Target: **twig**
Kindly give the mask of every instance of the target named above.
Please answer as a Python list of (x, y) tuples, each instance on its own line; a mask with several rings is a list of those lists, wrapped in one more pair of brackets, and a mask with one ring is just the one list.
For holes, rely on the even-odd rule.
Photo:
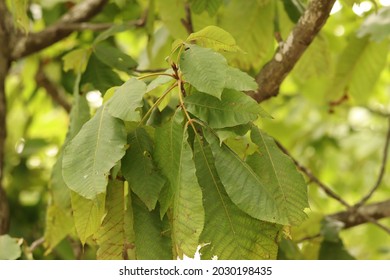
[(313, 235), (304, 237), (298, 240), (297, 240), (293, 242), (300, 243), (301, 243), (305, 241), (310, 241), (310, 240), (318, 238), (322, 236), (321, 233), (320, 233)]
[(44, 243), (45, 240), (44, 237), (42, 237), (38, 239), (33, 242), (32, 243), (29, 247), (29, 251), (32, 252)]
[(71, 107), (71, 105), (62, 94), (58, 91), (58, 87), (48, 78), (44, 72), (43, 66), (42, 63), (39, 66), (38, 70), (35, 77), (36, 79), (37, 85), (43, 87), (46, 91), (49, 96), (57, 103), (64, 108), (67, 113), (70, 113)]
[(342, 204), (347, 208), (350, 209), (351, 207), (348, 203), (337, 194), (329, 187), (322, 182), (307, 168), (298, 162), (279, 141), (275, 141), (278, 147), (288, 156), (292, 159), (294, 163), (297, 167), (300, 170), (309, 178), (311, 182), (313, 182), (319, 186), (328, 196), (336, 200)]
[(184, 20), (182, 17), (181, 22), (187, 31), (189, 35), (190, 34), (194, 32), (194, 30), (192, 22), (191, 12), (189, 4), (188, 3), (185, 5), (185, 9), (186, 17)]
[(390, 228), (387, 227), (383, 225), (373, 218), (365, 214), (361, 213), (359, 214), (367, 221), (375, 225), (383, 230), (390, 235)]
[(322, 0), (312, 0), (309, 4), (307, 9), (301, 17), (295, 27), (289, 35), (286, 40), (276, 51), (273, 58), (262, 68), (256, 77), (256, 80), (259, 86), (258, 90), (248, 93), (252, 97), (257, 101), (260, 102), (269, 98), (277, 95), (281, 84), (290, 71), (291, 71), (301, 56), (311, 43), (327, 20), (335, 0), (324, 1)]
[(383, 150), (383, 156), (379, 174), (377, 179), (374, 185), (367, 195), (362, 198), (360, 202), (357, 203), (354, 207), (358, 208), (360, 207), (368, 201), (374, 193), (379, 187), (383, 179), (385, 172), (387, 163), (388, 153), (390, 142), (390, 117), (388, 117), (388, 127), (386, 139), (385, 144)]
[(137, 69), (133, 70), (134, 72), (141, 73), (155, 73), (164, 72), (168, 69), (166, 68), (158, 68), (156, 69)]

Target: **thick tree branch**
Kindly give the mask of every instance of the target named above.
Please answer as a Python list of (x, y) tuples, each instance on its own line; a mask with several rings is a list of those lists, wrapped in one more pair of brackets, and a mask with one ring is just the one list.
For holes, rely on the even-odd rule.
[[(345, 229), (353, 227), (367, 222), (367, 221), (371, 222), (371, 220), (377, 221), (383, 218), (390, 217), (390, 200), (371, 204), (360, 207), (357, 211), (345, 211), (336, 213), (328, 216), (329, 218), (337, 220), (343, 222)], [(388, 228), (386, 231), (389, 233)]]
[(269, 98), (277, 95), (281, 84), (290, 71), (291, 71), (301, 56), (311, 43), (326, 21), (334, 4), (335, 0), (324, 1), (322, 0), (312, 0), (309, 4), (307, 9), (301, 17), (296, 25), (283, 44), (280, 45), (271, 61), (266, 64), (257, 75), (256, 80), (259, 85), (259, 90), (249, 93), (256, 101), (260, 102)]
[(104, 6), (109, 0), (86, 0), (75, 6), (56, 23), (53, 25), (48, 27), (42, 31), (37, 33), (31, 33), (26, 36), (22, 36), (17, 38), (12, 51), (11, 55), (12, 61), (39, 51), (57, 42), (71, 34), (76, 29), (71, 29), (68, 27), (73, 25), (72, 24), (84, 22), (90, 19), (101, 11)]

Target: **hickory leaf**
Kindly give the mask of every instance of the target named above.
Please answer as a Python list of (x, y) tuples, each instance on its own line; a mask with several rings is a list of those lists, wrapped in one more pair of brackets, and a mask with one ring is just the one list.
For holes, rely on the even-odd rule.
[(307, 187), (303, 177), (297, 170), (293, 161), (280, 150), (273, 139), (256, 127), (253, 127), (251, 131), (251, 139), (258, 147), (257, 151), (248, 157), (246, 162), (254, 171), (263, 185), (267, 186), (273, 194), (274, 198), (279, 210), (279, 220), (284, 221), (281, 223), (296, 225), (303, 221), (307, 217), (303, 210), (308, 207)]
[(135, 243), (137, 259), (142, 260), (172, 260), (172, 243), (170, 235), (168, 219), (166, 216), (161, 220), (158, 209), (151, 211), (148, 210), (143, 202), (134, 195), (132, 197), (132, 202), (134, 217), (134, 228), (137, 233), (135, 237)]
[(226, 73), (225, 88), (238, 90), (239, 91), (245, 91), (256, 90), (258, 87), (258, 85), (253, 77), (249, 76), (247, 73), (243, 72), (238, 69), (233, 67), (229, 67)]
[(226, 73), (228, 71), (228, 67), (226, 59), (221, 54), (217, 53), (210, 49), (200, 47), (196, 45), (187, 45), (185, 50), (180, 57), (180, 68), (186, 81), (202, 92), (220, 98), (225, 85)]
[(191, 148), (187, 140), (187, 130), (183, 123), (182, 111), (178, 110), (169, 122), (157, 129), (155, 134), (156, 140), (156, 144), (155, 157), (162, 172), (169, 181), (168, 188), (163, 189), (160, 199), (163, 214), (171, 207), (172, 222), (171, 233), (173, 246), (177, 255), (182, 258), (183, 254), (193, 257), (199, 244), (199, 237), (202, 231), (204, 222), (204, 212), (202, 204), (202, 195), (201, 190), (196, 178), (192, 152)]
[(92, 199), (86, 199), (85, 197), (81, 196), (75, 192), (71, 191), (71, 199), (74, 221), (76, 230), (82, 244), (85, 244), (87, 238), (91, 236), (97, 232), (101, 224), (105, 209), (105, 193), (98, 194)]
[(165, 183), (165, 179), (160, 175), (152, 157), (153, 153), (153, 144), (152, 140), (144, 128), (137, 128), (134, 132), (130, 134), (129, 147), (124, 158), (122, 160), (122, 171), (125, 178), (129, 183), (129, 185), (132, 190), (141, 200), (147, 207), (149, 211), (155, 208), (160, 191)]
[(235, 40), (232, 35), (223, 29), (219, 27), (215, 26), (208, 26), (197, 32), (190, 34), (186, 41), (186, 42), (190, 43), (194, 42), (203, 47), (213, 49), (217, 51), (224, 51), (235, 52), (240, 50)]
[[(223, 185), (231, 200), (243, 211), (253, 217), (260, 220), (287, 225), (294, 224), (299, 220), (302, 220), (304, 216), (303, 209), (308, 204), (301, 201), (305, 199), (305, 194), (301, 189), (291, 193), (286, 193), (286, 186), (263, 178), (259, 173), (259, 166), (264, 163), (258, 153), (250, 158), (247, 163), (241, 158), (224, 143), (220, 146), (217, 138), (208, 131), (205, 131), (206, 140), (210, 143), (215, 160), (215, 165)], [(278, 164), (274, 162), (270, 162), (263, 166), (266, 170), (276, 168), (271, 164)], [(290, 201), (295, 198), (299, 200), (297, 205), (291, 205)], [(275, 180), (285, 180), (285, 178), (271, 177)], [(285, 176), (285, 174), (279, 174), (276, 176)], [(256, 144), (258, 143), (257, 138), (255, 138)], [(266, 152), (261, 150), (262, 153)]]
[(189, 96), (185, 99), (185, 103), (189, 112), (190, 112), (201, 120), (207, 123), (211, 128), (220, 128), (231, 127), (247, 123), (256, 120), (259, 116), (264, 117), (269, 116), (253, 99), (241, 92), (235, 90), (225, 89), (222, 94), (221, 99), (216, 98), (212, 96), (203, 93), (197, 92)]
[(132, 78), (117, 89), (112, 97), (107, 103), (107, 109), (110, 114), (114, 117), (121, 119), (125, 121), (140, 121), (141, 119), (140, 113), (138, 110), (143, 104), (142, 99), (145, 93), (147, 88), (145, 83), (135, 78)]
[(108, 176), (110, 169), (125, 155), (126, 135), (123, 121), (113, 117), (108, 112), (107, 105), (103, 105), (97, 112), (94, 117), (84, 124), (80, 131), (69, 143), (65, 149), (63, 159), (63, 174), (64, 180), (69, 188), (81, 196), (88, 199), (95, 199), (97, 195), (105, 192), (108, 180)]
[(197, 135), (194, 144), (194, 159), (196, 167), (196, 173), (200, 186), (201, 184), (204, 199), (203, 203), (205, 211), (205, 226), (200, 238), (201, 243), (206, 244), (201, 250), (202, 259), (210, 259), (214, 256), (218, 256), (218, 259), (228, 259), (232, 260), (241, 259), (271, 259), (276, 258), (278, 249), (275, 240), (279, 233), (281, 226), (256, 219), (243, 212), (231, 201), (226, 192), (215, 167), (214, 160), (210, 147), (207, 142), (203, 142)]
[(94, 236), (99, 247), (97, 254), (97, 259), (108, 260), (118, 260), (123, 259), (123, 254), (124, 244), (126, 243), (125, 232), (125, 222), (124, 224), (126, 210), (125, 207), (125, 198), (124, 183), (116, 180), (110, 180), (108, 184), (107, 191), (106, 201), (105, 203), (107, 211), (101, 226)]

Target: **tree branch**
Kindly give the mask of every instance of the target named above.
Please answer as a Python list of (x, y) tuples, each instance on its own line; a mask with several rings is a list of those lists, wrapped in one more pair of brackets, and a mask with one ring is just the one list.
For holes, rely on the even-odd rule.
[(9, 71), (11, 62), (8, 56), (9, 50), (8, 44), (12, 28), (12, 21), (4, 0), (0, 0), (0, 73), (0, 235), (4, 234), (8, 232), (10, 219), (8, 200), (4, 189), (2, 183), (4, 175), (4, 167), (6, 132), (6, 105), (5, 82), (6, 77)]
[(72, 9), (53, 25), (48, 27), (41, 32), (28, 34), (27, 36), (17, 37), (11, 55), (12, 60), (16, 60), (20, 58), (39, 51), (57, 42), (71, 34), (75, 29), (67, 28), (73, 24), (84, 22), (90, 19), (101, 11), (108, 0), (85, 0), (72, 8)]
[(330, 197), (336, 200), (340, 203), (344, 205), (347, 209), (350, 209), (351, 207), (348, 203), (337, 194), (329, 187), (319, 180), (308, 168), (304, 166), (295, 159), (283, 145), (279, 142), (275, 140), (275, 141), (277, 145), (286, 155), (290, 157), (299, 170), (303, 172), (309, 179), (310, 181), (315, 183), (316, 184)]
[[(328, 216), (330, 218), (340, 221), (344, 223), (344, 227), (345, 229), (353, 227), (367, 222), (368, 221), (370, 222), (379, 220), (383, 218), (390, 217), (390, 200), (381, 202), (367, 205), (361, 207), (356, 211), (345, 211), (336, 213)], [(386, 228), (386, 230), (390, 235), (390, 230)]]
[(379, 174), (375, 184), (374, 185), (367, 195), (362, 198), (360, 202), (355, 205), (356, 209), (360, 207), (368, 201), (374, 193), (379, 187), (381, 183), (385, 173), (387, 163), (388, 153), (390, 142), (390, 117), (388, 117), (388, 127), (386, 139), (385, 144), (383, 150), (383, 156)]
[(185, 28), (188, 34), (190, 34), (194, 32), (192, 20), (190, 6), (188, 3), (185, 6), (185, 11), (186, 17), (184, 20), (182, 17), (181, 22)]
[(279, 46), (273, 57), (261, 70), (256, 77), (256, 80), (259, 86), (259, 90), (248, 93), (251, 96), (257, 101), (260, 102), (269, 98), (277, 95), (281, 84), (290, 71), (291, 71), (301, 56), (311, 43), (326, 21), (334, 4), (335, 0), (324, 1), (322, 0), (312, 0), (309, 4), (307, 9), (301, 17), (297, 24), (289, 35), (284, 43)]
[(59, 92), (58, 87), (58, 86), (53, 83), (46, 75), (44, 71), (42, 63), (41, 63), (36, 74), (35, 78), (38, 86), (43, 87), (46, 91), (49, 96), (58, 104), (62, 107), (64, 108), (67, 113), (70, 113), (71, 107), (71, 105), (65, 97)]

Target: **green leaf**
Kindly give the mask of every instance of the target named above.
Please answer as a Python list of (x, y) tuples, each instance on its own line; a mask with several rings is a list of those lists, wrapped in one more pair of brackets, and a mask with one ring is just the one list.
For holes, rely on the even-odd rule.
[(103, 63), (97, 58), (95, 54), (91, 54), (87, 67), (82, 77), (81, 83), (82, 85), (87, 84), (92, 84), (93, 88), (99, 90), (103, 94), (110, 88), (116, 85), (122, 84), (123, 82), (119, 77), (117, 73), (113, 71), (110, 67)]
[(94, 199), (87, 199), (83, 197), (72, 191), (71, 192), (71, 198), (73, 214), (76, 230), (82, 244), (85, 244), (87, 238), (91, 236), (97, 232), (102, 222), (103, 217), (105, 213), (105, 193), (97, 195)]
[(81, 48), (72, 51), (63, 56), (62, 59), (64, 63), (63, 68), (63, 70), (67, 72), (67, 71), (72, 70), (77, 74), (81, 74), (82, 73), (86, 70), (88, 62), (91, 52), (91, 50), (86, 48)]
[(188, 45), (182, 54), (180, 60), (180, 68), (186, 81), (192, 85), (200, 91), (211, 95), (220, 98), (225, 84), (226, 74), (228, 67), (226, 60), (221, 54), (217, 53), (210, 49), (200, 47), (196, 45)]
[(172, 223), (171, 230), (172, 241), (177, 255), (181, 258), (184, 254), (193, 258), (199, 244), (199, 236), (203, 229), (204, 217), (204, 212), (202, 204), (202, 193), (195, 174), (195, 166), (192, 157), (192, 152), (187, 140), (187, 129), (183, 125), (183, 118), (182, 113), (179, 109), (169, 122), (161, 127), (156, 129), (156, 150), (156, 160), (163, 174), (168, 180), (170, 184), (161, 195), (160, 202), (163, 214), (170, 206), (172, 215), (171, 222)]
[[(264, 64), (264, 60), (272, 49), (274, 45), (269, 43), (274, 41), (274, 31), (273, 24), (269, 24), (274, 21), (274, 1), (265, 0), (254, 1), (230, 0), (228, 4), (226, 4), (224, 11), (219, 18), (218, 25), (219, 26), (231, 34), (235, 39), (238, 45), (245, 51), (245, 55), (240, 54), (232, 58), (232, 62), (241, 69), (247, 70), (260, 68)], [(237, 24), (241, 22), (245, 22), (245, 24)]]
[(221, 129), (216, 130), (215, 132), (218, 137), (220, 140), (220, 144), (222, 144), (222, 142), (230, 138), (235, 138), (236, 140), (237, 136), (243, 137), (250, 129), (252, 124), (250, 123), (246, 124), (232, 127), (228, 127)]
[(178, 24), (182, 19), (186, 18), (184, 6), (186, 1), (184, 0), (165, 0), (163, 1), (156, 1), (156, 9), (159, 13), (161, 19), (164, 24), (169, 30), (173, 38), (177, 39), (178, 37), (183, 39), (187, 37), (187, 32), (183, 24)]
[(29, 27), (30, 24), (29, 19), (27, 13), (29, 4), (28, 0), (14, 0), (9, 2), (11, 2), (11, 10), (13, 17), (15, 25), (19, 27), (23, 32), (27, 34), (28, 33), (30, 28)]
[(76, 136), (81, 129), (84, 124), (90, 119), (90, 110), (87, 99), (85, 93), (84, 95), (80, 94), (79, 87), (81, 76), (79, 75), (76, 82), (74, 87), (73, 98), (73, 102), (70, 114), (70, 120), (69, 127), (66, 139), (66, 142), (72, 139)]
[(134, 29), (134, 23), (132, 22), (125, 22), (125, 23), (117, 25), (115, 25), (104, 31), (97, 36), (93, 43), (95, 45), (117, 34), (125, 31), (130, 31), (128, 30)]
[(192, 11), (197, 14), (199, 14), (203, 12), (203, 11), (207, 11), (208, 12), (210, 16), (214, 16), (218, 10), (221, 5), (223, 4), (223, 0), (190, 0), (191, 7), (191, 11)]
[(247, 163), (254, 171), (261, 181), (273, 194), (278, 210), (278, 214), (276, 219), (278, 223), (296, 225), (300, 224), (306, 217), (304, 209), (308, 207), (307, 186), (302, 175), (297, 170), (295, 165), (290, 158), (283, 153), (277, 146), (273, 139), (257, 128), (253, 127), (251, 131), (251, 138), (254, 144), (258, 145), (258, 150), (253, 154), (248, 156)]
[(266, 116), (264, 110), (253, 99), (241, 92), (225, 89), (223, 92), (220, 100), (212, 96), (203, 93), (197, 92), (185, 98), (185, 102), (187, 110), (213, 128), (220, 128), (231, 127), (247, 123), (255, 120), (260, 116)]
[(18, 243), (18, 239), (10, 237), (9, 235), (0, 235), (0, 260), (14, 260), (18, 259), (21, 255), (21, 249), (19, 244)]
[(136, 254), (138, 260), (173, 260), (172, 251), (172, 243), (170, 237), (169, 223), (167, 217), (161, 220), (159, 214), (159, 209), (149, 212), (143, 203), (136, 196), (132, 196), (133, 200), (132, 204), (134, 213), (134, 228), (136, 233), (135, 240)]
[(369, 41), (368, 37), (360, 39), (353, 37), (340, 56), (340, 60), (336, 66), (336, 72), (332, 81), (332, 83), (328, 90), (328, 94), (330, 97), (337, 98), (343, 94), (345, 90), (358, 102), (363, 103), (370, 97), (370, 93), (377, 81), (386, 64), (388, 52), (388, 42), (386, 41), (379, 43)]
[[(74, 224), (72, 215), (70, 189), (67, 186), (63, 178), (62, 169), (63, 171), (63, 151), (61, 151), (53, 167), (49, 187), (51, 196), (51, 200), (46, 213), (45, 243), (46, 253), (51, 252), (55, 246), (59, 244), (61, 240), (74, 231)], [(73, 96), (74, 96), (70, 116), (69, 129), (65, 141), (65, 145), (77, 134), (85, 123), (90, 119), (89, 108), (85, 95), (79, 95), (79, 89), (80, 73), (76, 79)]]
[(360, 28), (358, 29), (357, 34), (358, 37), (363, 37), (370, 34), (371, 39), (377, 42), (381, 42), (382, 41), (390, 36), (390, 6), (386, 7), (382, 7), (377, 13), (373, 13), (367, 17)]
[[(290, 168), (286, 162), (287, 158), (278, 155), (276, 151), (272, 150), (267, 153), (264, 147), (270, 149), (268, 141), (264, 143), (261, 142), (258, 135), (252, 130), (253, 135), (252, 138), (253, 142), (258, 145), (263, 145), (263, 149), (259, 148), (262, 153), (256, 153), (249, 156), (247, 163), (223, 143), (221, 147), (217, 138), (206, 131), (205, 135), (211, 146), (215, 159), (215, 165), (221, 180), (230, 198), (241, 210), (255, 218), (260, 220), (287, 225), (296, 223), (304, 218), (303, 208), (307, 205), (307, 201), (304, 201), (306, 192), (302, 190), (293, 190), (292, 193), (285, 193), (292, 190), (284, 184), (290, 181), (295, 185), (301, 188), (300, 181), (301, 177), (297, 178), (297, 175), (301, 176), (296, 170), (285, 173), (281, 173), (284, 168)], [(273, 162), (275, 157), (283, 162)], [(263, 178), (265, 172), (270, 174)], [(298, 198), (297, 202), (290, 200)], [(275, 165), (280, 163), (280, 167)], [(289, 176), (293, 177), (291, 179), (287, 178)]]
[(124, 219), (126, 210), (125, 207), (125, 196), (124, 183), (117, 180), (110, 180), (107, 187), (106, 208), (107, 213), (104, 218), (103, 222), (98, 231), (94, 236), (99, 247), (96, 256), (97, 259), (106, 260), (118, 260), (123, 259), (124, 246), (126, 242), (125, 237), (125, 228)]
[(186, 41), (188, 43), (194, 42), (203, 47), (207, 48), (211, 48), (217, 51), (223, 51), (234, 52), (242, 50), (237, 45), (235, 40), (231, 34), (219, 27), (215, 26), (208, 26), (197, 32), (190, 34)]
[(299, 19), (303, 13), (305, 8), (304, 7), (300, 0), (283, 0), (283, 2), (284, 8), (288, 16), (292, 22), (297, 23)]
[(346, 249), (341, 239), (337, 240), (339, 241), (333, 242), (326, 240), (324, 240), (321, 244), (321, 245), (318, 258), (320, 260), (355, 260), (355, 259)]
[(258, 87), (258, 85), (254, 78), (250, 76), (246, 73), (238, 69), (233, 67), (229, 67), (226, 73), (225, 88), (234, 89), (240, 91), (245, 91), (256, 90)]
[(63, 162), (63, 176), (66, 183), (69, 188), (87, 199), (94, 199), (97, 195), (106, 192), (107, 179), (110, 169), (125, 155), (126, 135), (124, 124), (122, 121), (111, 116), (107, 111), (106, 105), (103, 105), (97, 112), (93, 118), (84, 125), (80, 131), (69, 143), (65, 148)]
[[(172, 81), (173, 81), (173, 77), (165, 75), (159, 75), (158, 77), (154, 79), (147, 85), (147, 89), (146, 92), (150, 92), (162, 85), (164, 85)], [(169, 69), (164, 72), (164, 73), (169, 74), (173, 74), (173, 70), (171, 69)]]
[(362, 25), (357, 31), (357, 37), (363, 37), (370, 34), (371, 39), (377, 42), (381, 42), (390, 36), (390, 6), (384, 7), (377, 12), (378, 13), (373, 13), (367, 17), (364, 21)]
[[(85, 123), (90, 119), (89, 108), (85, 95), (80, 95), (79, 93), (78, 84), (79, 78), (76, 82), (74, 92), (74, 97), (71, 111), (70, 116), (69, 128), (66, 137), (65, 141), (65, 145), (77, 134)], [(70, 196), (69, 189), (64, 181), (62, 172), (63, 166), (63, 151), (61, 151), (55, 164), (53, 167), (52, 172), (51, 179), (49, 184), (52, 197), (52, 203), (60, 207), (64, 210), (66, 209), (70, 209)]]
[(107, 103), (107, 109), (110, 114), (114, 117), (121, 119), (125, 121), (141, 121), (140, 111), (136, 110), (143, 106), (143, 97), (146, 92), (146, 84), (142, 81), (135, 78), (132, 78), (118, 88), (117, 88), (113, 96)]
[(244, 259), (275, 259), (278, 251), (278, 246), (276, 242), (281, 226), (261, 221), (254, 218), (241, 211), (229, 198), (221, 182), (214, 164), (214, 159), (210, 147), (206, 142), (202, 142), (196, 135), (194, 145), (194, 157), (198, 181), (202, 188), (204, 198), (203, 203), (205, 211), (205, 226), (200, 238), (200, 244), (206, 244), (201, 250), (202, 259), (211, 259), (214, 255), (221, 259), (239, 260)]
[[(57, 203), (56, 203), (48, 206), (46, 213), (46, 226), (44, 235), (46, 251), (45, 253), (50, 253), (67, 235), (71, 234), (74, 230), (74, 223), (72, 215), (70, 210), (62, 208), (60, 203), (58, 207)], [(69, 196), (69, 204), (70, 202), (70, 193)]]
[(159, 174), (152, 157), (153, 153), (153, 144), (152, 140), (144, 128), (137, 128), (129, 137), (129, 143), (130, 147), (127, 151), (125, 156), (122, 160), (122, 171), (125, 178), (129, 183), (129, 185), (132, 190), (141, 200), (147, 207), (149, 211), (155, 208), (161, 190), (166, 180)]
[(95, 45), (93, 49), (96, 56), (100, 61), (112, 68), (131, 74), (133, 69), (137, 67), (137, 62), (117, 48), (110, 45), (106, 43), (100, 43)]

